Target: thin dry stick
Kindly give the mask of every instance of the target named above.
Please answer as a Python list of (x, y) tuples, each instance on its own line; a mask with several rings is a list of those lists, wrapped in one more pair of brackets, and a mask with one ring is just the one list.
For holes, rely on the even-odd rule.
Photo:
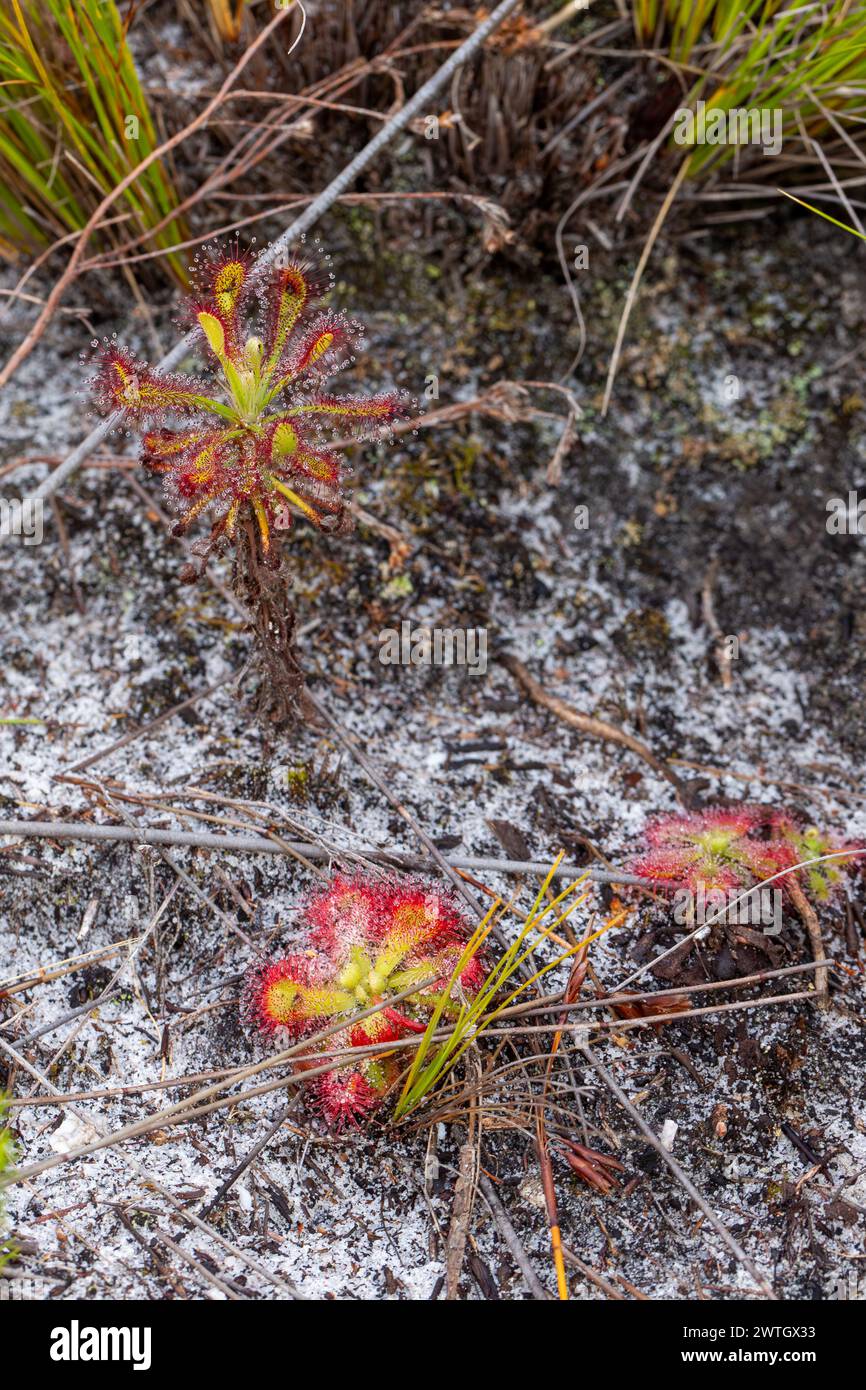
[(507, 653), (501, 659), (503, 664), (536, 703), (549, 710), (565, 723), (585, 734), (625, 747), (638, 756), (673, 785), (682, 804), (688, 809), (689, 802), (686, 784), (667, 764), (657, 757), (645, 743), (612, 724), (580, 712), (561, 698), (551, 694), (531, 675), (523, 663), (515, 655)]
[[(164, 1108), (145, 1120), (133, 1123), (94, 1142), (15, 1171), (13, 1182), (25, 1180), (49, 1169), (168, 1125), (183, 1123), (192, 1118), (200, 1118), (214, 1109), (236, 1104), (242, 1099), (249, 1099), (282, 1086), (301, 1085), (333, 1068), (333, 1060), (320, 1067), (305, 1068), (304, 1072), (280, 1077), (262, 1087), (249, 1088), (237, 1096), (229, 1096), (211, 1105), (199, 1104), (242, 1081), (281, 1066), (309, 1048), (312, 1044), (322, 1042), (347, 1027), (361, 1022), (378, 1011), (382, 1006), (375, 1004), (347, 1019), (343, 1018), (286, 1049), (247, 1067), (181, 1101)], [(368, 1047), (346, 1049), (320, 1054), (332, 1058), (380, 1055), (384, 1049), (380, 1043)], [(393, 997), (390, 1002), (396, 1005), (433, 981), (420, 981)], [(420, 1045), (418, 1035), (412, 1038), (388, 1043), (386, 1050)], [(17, 1058), (18, 1054), (0, 1036), (0, 1046)]]
[(130, 937), (70, 958), (42, 967), (38, 967), (0, 980), (0, 996), (10, 996), (60, 978), (70, 973), (74, 973), (115, 953), (134, 943), (135, 937)]
[(594, 1269), (583, 1261), (569, 1248), (563, 1245), (563, 1255), (566, 1263), (571, 1264), (593, 1283), (613, 1301), (625, 1301), (624, 1296), (615, 1289)]
[(35, 1106), (69, 1105), (83, 1101), (103, 1099), (115, 1100), (152, 1091), (178, 1089), (232, 1076), (240, 1080), (247, 1064), (239, 1064), (233, 1067), (218, 1069), (148, 1082), (116, 1087), (104, 1087), (91, 1090), (66, 1093), (58, 1091), (52, 1095), (34, 1095), (23, 1097), (10, 1096), (6, 1102), (10, 1108), (28, 1108)]
[(64, 768), (64, 773), (79, 772), (91, 766), (98, 761), (141, 737), (148, 736), (169, 719), (189, 708), (200, 700), (209, 698), (225, 685), (235, 678), (236, 673), (232, 672), (209, 687), (187, 698), (140, 728), (129, 731), (111, 744)]
[(220, 1203), (237, 1180), (264, 1149), (289, 1116), (297, 1101), (297, 1097), (293, 1097), (291, 1101), (281, 1110), (264, 1135), (235, 1167), (221, 1185), (214, 1197), (202, 1208), (201, 1215), (203, 1219)]
[(245, 1250), (234, 1244), (195, 1214), (189, 1211), (178, 1202), (172, 1194), (154, 1181), (147, 1179), (147, 1187), (165, 1198), (183, 1220), (192, 1226), (200, 1230), (228, 1252), (245, 1263), (269, 1283), (282, 1290), (291, 1298), (302, 1301), (306, 1297), (295, 1285), (269, 1270)]
[(714, 639), (715, 645), (714, 655), (724, 689), (729, 690), (732, 685), (731, 658), (727, 651), (725, 635), (723, 634), (716, 617), (714, 601), (714, 590), (719, 568), (719, 555), (714, 555), (707, 569), (702, 588), (702, 613), (704, 622)]
[[(719, 1013), (752, 1010), (771, 1004), (782, 1004), (806, 1000), (816, 1000), (815, 992), (810, 990), (788, 993), (676, 1011), (672, 1013), (652, 1014), (636, 1019), (620, 1019), (570, 1023), (559, 1022), (537, 1025), (526, 1025), (509, 1028), (485, 1028), (484, 1033), (485, 1038), (500, 1037), (513, 1037), (535, 1034), (554, 1034), (554, 1044), (559, 1033), (569, 1033), (577, 1037), (593, 1032), (620, 1034), (636, 1028), (659, 1028), (664, 1025), (675, 1024), (685, 1019)], [(634, 996), (626, 996), (623, 1003), (631, 1003)], [(551, 1060), (555, 1053), (555, 1047), (550, 1054)]]
[[(207, 1226), (196, 1216), (185, 1209), (172, 1194), (151, 1179), (133, 1156), (121, 1155), (122, 1160), (128, 1168), (135, 1172), (148, 1188), (159, 1193), (187, 1223), (201, 1229), (220, 1245), (248, 1265), (275, 1287), (280, 1288), (290, 1297), (299, 1299), (304, 1297), (291, 1282), (268, 1270), (240, 1247), (234, 1245), (216, 1231)], [(0, 1039), (0, 1045), (20, 1067), (52, 1092), (59, 1102), (68, 1105), (73, 1114), (77, 1113), (69, 1102), (46, 1077), (15, 1049)], [(16, 1171), (14, 1180), (28, 1178), (25, 1173)], [(89, 1116), (78, 1116), (96, 1128)]]
[(548, 1300), (548, 1294), (537, 1275), (511, 1222), (490, 1178), (482, 1174), (480, 1181), (480, 1188), (484, 1198), (487, 1202), (505, 1243), (524, 1279), (530, 1292), (536, 1300), (544, 1301)]
[[(355, 736), (349, 732), (306, 687), (304, 693), (319, 714), (332, 728), (340, 741), (358, 763), (368, 778), (399, 814), (410, 826), (426, 850), (453, 884), (463, 898), (474, 915), (483, 916), (478, 903), (464, 882), (444, 857), (418, 821), (396, 796), (375, 767), (362, 751)], [(492, 931), (502, 945), (503, 939), (500, 930), (494, 924)]]
[(530, 1017), (534, 1015), (552, 1012), (559, 1014), (607, 1008), (620, 1004), (634, 1004), (645, 1000), (658, 1001), (668, 998), (686, 998), (696, 993), (704, 993), (748, 987), (773, 979), (816, 970), (820, 966), (814, 961), (771, 970), (763, 971), (730, 980), (718, 980), (648, 991), (607, 995), (566, 1003), (561, 1000), (562, 991), (546, 996), (542, 1001), (534, 1001), (513, 1005), (501, 1011), (499, 1017)]
[[(543, 1000), (513, 1005), (499, 1011), (497, 1017), (501, 1019), (525, 1019), (553, 1012), (559, 1015), (649, 1001), (751, 986), (777, 977), (813, 971), (819, 968), (818, 962), (813, 961), (726, 981), (713, 981), (682, 987), (579, 1000), (569, 1004), (562, 1003), (559, 992)], [(9, 1108), (28, 1108), (36, 1106), (51, 1106), (96, 1099), (115, 1099), (151, 1091), (176, 1089), (230, 1076), (240, 1081), (247, 1071), (244, 1064), (233, 1067), (126, 1086), (52, 1095), (36, 1095), (24, 1097), (8, 1097)], [(778, 997), (783, 1000), (813, 996), (808, 991), (804, 996), (792, 994)], [(772, 998), (747, 1001), (754, 1004), (772, 1002)], [(495, 1030), (511, 1036), (518, 1030)], [(436, 1033), (434, 1041), (442, 1040), (447, 1034)], [(672, 1023), (683, 1014), (669, 1017)], [(654, 1017), (647, 1021), (654, 1023), (660, 1020)], [(625, 1020), (616, 1027), (627, 1026)], [(555, 1024), (553, 1031), (563, 1025)]]
[[(399, 850), (389, 851), (374, 847), (333, 847), (286, 840), (269, 830), (268, 837), (150, 829), (136, 826), (96, 825), (86, 822), (1, 820), (0, 835), (27, 838), (70, 839), (93, 843), (123, 841), (135, 844), (213, 850), (225, 853), (269, 853), (329, 862), (341, 854), (359, 856), (380, 864), (402, 867), (430, 866), (428, 859)], [(434, 848), (436, 862), (451, 879), (450, 870), (485, 870), (507, 874), (552, 874), (556, 877), (577, 879), (586, 876), (593, 882), (652, 888), (652, 881), (624, 872), (588, 869), (564, 863), (553, 869), (544, 861), (499, 859), (468, 856), (444, 856)], [(176, 815), (195, 814), (178, 809)], [(472, 902), (473, 913), (478, 910)], [(415, 834), (424, 835), (418, 828)]]
[(815, 977), (815, 1002), (817, 1007), (823, 1011), (829, 1008), (829, 974), (826, 964), (827, 958), (820, 925), (816, 914), (801, 887), (795, 875), (791, 875), (788, 880), (789, 893), (798, 913), (806, 928), (814, 959), (818, 966)]
[[(194, 1256), (189, 1253), (158, 1226), (153, 1226), (152, 1230), (156, 1239), (170, 1250), (177, 1257), (194, 1269), (204, 1281), (224, 1293), (229, 1300), (236, 1301), (249, 1301), (250, 1297), (249, 1292), (240, 1292), (233, 1286), (225, 1282), (206, 1268), (204, 1264)], [(134, 1229), (130, 1223), (129, 1229), (135, 1234)], [(145, 1240), (145, 1248), (150, 1248)]]
[(748, 1271), (767, 1298), (777, 1301), (777, 1296), (769, 1282), (761, 1273), (728, 1228), (708, 1204), (691, 1179), (660, 1141), (639, 1111), (628, 1098), (608, 1071), (596, 1058), (587, 1044), (579, 1047), (586, 1059), (631, 1118), (692, 1199), (703, 1212), (707, 1219), (737, 1259)]

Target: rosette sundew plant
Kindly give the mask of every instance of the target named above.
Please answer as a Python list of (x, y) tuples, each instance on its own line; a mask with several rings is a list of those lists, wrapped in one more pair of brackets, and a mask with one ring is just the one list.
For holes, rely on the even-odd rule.
[[(749, 889), (769, 883), (782, 892), (805, 925), (816, 962), (827, 960), (814, 902), (823, 903), (846, 885), (844, 866), (853, 864), (866, 850), (846, 843), (793, 813), (762, 806), (712, 808), (699, 813), (665, 816), (650, 822), (643, 833), (647, 848), (631, 860), (629, 869), (663, 889), (710, 893), (717, 891), (736, 899), (738, 889), (745, 896)], [(820, 1007), (827, 1007), (828, 977), (824, 966), (816, 972), (816, 994)], [(724, 905), (712, 915), (718, 920), (725, 920)]]
[[(776, 876), (779, 888), (791, 894), (793, 885), (800, 885), (809, 897), (822, 902), (844, 885), (843, 865), (853, 862), (861, 851), (789, 812), (762, 806), (716, 807), (692, 814), (671, 814), (650, 821), (644, 831), (645, 849), (630, 861), (629, 870), (665, 888), (707, 892), (744, 889)], [(823, 859), (818, 865), (808, 862)]]
[(186, 564), (180, 577), (194, 583), (216, 551), (233, 552), (233, 588), (252, 616), (263, 677), (259, 707), (279, 720), (290, 715), (300, 678), (293, 641), (294, 626), (282, 540), (298, 518), (325, 532), (345, 528), (341, 458), (327, 446), (335, 428), (343, 438), (382, 438), (400, 410), (400, 393), (386, 392), (367, 396), (326, 392), (324, 382), (351, 362), (362, 327), (342, 314), (315, 309), (334, 277), (301, 259), (276, 261), (256, 275), (255, 256), (210, 248), (198, 259), (192, 276), (196, 293), (189, 310), (208, 364), (207, 379), (159, 374), (133, 352), (113, 340), (102, 343), (92, 384), (98, 404), (107, 409), (122, 408), (142, 432), (142, 464), (163, 477), (167, 498), (179, 516), (173, 532), (180, 537), (203, 515), (212, 518), (208, 537), (192, 546), (202, 565)]
[[(295, 1070), (302, 1075), (315, 1069), (307, 1084), (320, 1111), (333, 1126), (363, 1122), (392, 1094), (401, 1072), (406, 1072), (391, 1118), (400, 1123), (434, 1092), (464, 1055), (516, 999), (548, 973), (586, 951), (593, 942), (627, 918), (629, 909), (612, 914), (601, 927), (569, 947), (556, 932), (587, 900), (584, 874), (557, 894), (549, 891), (563, 854), (558, 855), (519, 930), (493, 962), (485, 963), (487, 938), (510, 908), (497, 898), (473, 931), (448, 891), (422, 880), (378, 881), (340, 877), (308, 901), (302, 920), (309, 948), (252, 970), (242, 998), (242, 1013), (248, 1025), (270, 1039), (299, 1040), (293, 1051)], [(537, 951), (550, 941), (567, 948), (539, 966), (534, 960)]]
[(759, 829), (765, 817), (761, 808), (743, 807), (739, 808), (716, 808), (698, 813), (659, 817), (648, 824), (644, 832), (647, 848), (631, 862), (630, 871), (664, 886), (704, 891), (733, 889), (752, 881), (750, 834)]
[[(313, 1039), (297, 1065), (301, 1072), (321, 1064), (328, 1053), (367, 1048), (425, 1032), (429, 1018), (437, 1009), (446, 1018), (480, 989), (486, 974), (477, 954), (464, 961), (470, 929), (451, 896), (436, 885), (416, 880), (371, 882), (361, 878), (339, 877), (307, 902), (304, 918), (310, 949), (254, 969), (247, 982), (241, 1009), (248, 1023), (267, 1036), (299, 1040), (345, 1018), (347, 1024), (319, 1042)], [(315, 1102), (328, 1122), (337, 1127), (364, 1120), (385, 1100), (402, 1068), (401, 1054), (397, 1053), (345, 1059), (310, 1082)], [(373, 1007), (374, 1011), (358, 1021), (351, 1017)]]

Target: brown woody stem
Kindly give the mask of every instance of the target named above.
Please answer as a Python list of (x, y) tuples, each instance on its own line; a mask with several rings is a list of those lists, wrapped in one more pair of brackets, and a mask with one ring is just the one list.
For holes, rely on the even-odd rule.
[(794, 874), (788, 877), (788, 885), (792, 900), (797, 911), (806, 928), (812, 949), (813, 959), (820, 964), (815, 975), (815, 1002), (818, 1009), (826, 1010), (829, 1006), (828, 967), (823, 964), (827, 959), (820, 926), (817, 915)]

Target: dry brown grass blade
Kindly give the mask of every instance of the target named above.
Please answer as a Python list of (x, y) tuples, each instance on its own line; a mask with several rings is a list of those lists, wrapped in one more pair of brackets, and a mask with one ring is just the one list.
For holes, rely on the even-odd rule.
[(607, 415), (614, 383), (627, 327), (644, 271), (664, 222), (686, 176), (690, 159), (686, 158), (682, 163), (661, 205), (651, 228), (640, 257), (626, 298), (618, 328), (616, 340), (610, 363), (601, 412), (603, 417)]
[(461, 1148), (451, 1216), (446, 1245), (446, 1298), (451, 1302), (459, 1298), (459, 1282), (464, 1259), (472, 1210), (476, 1171), (476, 1147), (474, 1134), (471, 1129)]

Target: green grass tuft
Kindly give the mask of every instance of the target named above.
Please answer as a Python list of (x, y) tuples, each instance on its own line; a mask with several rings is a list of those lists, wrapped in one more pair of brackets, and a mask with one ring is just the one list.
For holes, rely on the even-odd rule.
[[(41, 0), (37, 6), (20, 0), (0, 0), (0, 255), (14, 260), (21, 251), (31, 253), (83, 227), (98, 205), (159, 143), (126, 38), (126, 29), (113, 0)], [(166, 225), (151, 238), (151, 247), (166, 248), (183, 239), (180, 224), (171, 216), (178, 203), (171, 182), (157, 160), (121, 195), (113, 212), (114, 225), (101, 233), (102, 247), (116, 247), (123, 240), (149, 233), (167, 218)], [(182, 256), (168, 255), (167, 260), (177, 279), (187, 279)]]
[[(866, 7), (850, 0), (834, 0), (830, 3), (791, 4), (789, 0), (634, 0), (634, 22), (639, 41), (666, 52), (675, 64), (682, 65), (691, 88), (682, 103), (691, 107), (699, 98), (705, 101), (708, 117), (711, 110), (762, 109), (781, 112), (783, 143), (796, 142), (814, 159), (809, 141), (847, 117), (861, 117), (866, 111)], [(691, 176), (702, 174), (711, 164), (714, 169), (732, 157), (737, 145), (696, 145), (687, 170)]]

